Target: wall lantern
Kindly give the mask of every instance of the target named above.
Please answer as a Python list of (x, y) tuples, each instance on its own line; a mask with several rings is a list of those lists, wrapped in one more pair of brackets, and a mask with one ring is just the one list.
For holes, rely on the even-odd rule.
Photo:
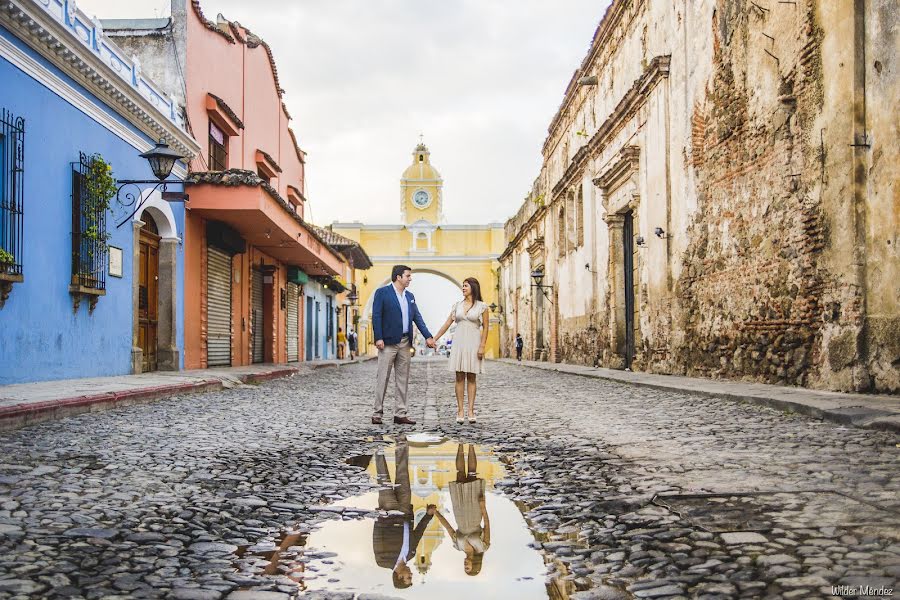
[(354, 289), (348, 294), (347, 299), (351, 305), (356, 305), (358, 301), (358, 295), (355, 289)]
[[(116, 180), (119, 185), (116, 195), (116, 200), (119, 205), (125, 208), (134, 207), (133, 211), (117, 225), (117, 228), (122, 226), (141, 210), (142, 206), (152, 193), (158, 190), (162, 192), (162, 198), (167, 201), (184, 202), (189, 198), (184, 192), (167, 193), (167, 180), (176, 162), (184, 157), (172, 149), (161, 139), (152, 149), (139, 155), (147, 160), (153, 173), (157, 180)], [(142, 185), (153, 185), (150, 193), (144, 194), (140, 191)], [(125, 192), (123, 201), (121, 192), (128, 186), (133, 186), (136, 191)], [(183, 183), (181, 182), (168, 182), (172, 183)]]
[(661, 239), (665, 239), (668, 237), (664, 230), (660, 227), (656, 227), (654, 231), (654, 233), (657, 237)]
[(490, 310), (493, 312), (502, 312), (502, 306), (498, 305), (497, 304), (492, 302), (489, 306)]
[(532, 272), (531, 277), (534, 281), (533, 287), (544, 288), (552, 288), (552, 285), (548, 285), (546, 286), (542, 284), (544, 277), (544, 272), (540, 269)]
[(554, 287), (551, 285), (543, 285), (544, 273), (542, 269), (537, 269), (531, 273), (531, 277), (534, 281), (532, 286), (540, 289), (543, 295), (546, 299), (552, 303), (552, 301), (546, 290)]

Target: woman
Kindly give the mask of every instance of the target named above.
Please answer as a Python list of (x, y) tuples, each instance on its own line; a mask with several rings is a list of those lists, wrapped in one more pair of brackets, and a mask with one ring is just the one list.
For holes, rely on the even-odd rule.
[(468, 391), (468, 418), (471, 423), (476, 423), (475, 407), (476, 387), (476, 375), (483, 372), (483, 360), (489, 329), (489, 322), (487, 306), (482, 300), (479, 282), (473, 276), (465, 279), (462, 285), (463, 300), (454, 304), (449, 317), (434, 337), (437, 341), (455, 321), (457, 325), (453, 338), (449, 364), (449, 370), (454, 371), (456, 379), (455, 388), (457, 403), (457, 424), (463, 424), (464, 400), (464, 392)]
[(455, 530), (441, 512), (435, 509), (435, 514), (449, 535), (455, 547), (464, 553), (464, 570), (467, 575), (476, 576), (482, 569), (484, 553), (490, 548), (490, 521), (486, 510), (485, 495), (485, 481), (477, 477), (477, 462), (474, 445), (469, 444), (468, 461), (468, 471), (464, 458), (463, 444), (459, 444), (456, 460), (457, 474), (456, 480), (449, 483), (453, 513), (459, 527)]
[(346, 335), (343, 331), (341, 327), (338, 327), (337, 340), (337, 357), (339, 360), (344, 358), (347, 339)]

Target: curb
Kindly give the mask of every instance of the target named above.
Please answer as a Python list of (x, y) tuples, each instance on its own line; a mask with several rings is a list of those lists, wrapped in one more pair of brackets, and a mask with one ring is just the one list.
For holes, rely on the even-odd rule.
[[(153, 401), (178, 395), (211, 392), (226, 389), (222, 379), (210, 378), (194, 382), (164, 385), (141, 388), (32, 403), (21, 403), (0, 409), (0, 431), (7, 431), (46, 421), (55, 420), (88, 412), (94, 412)], [(238, 379), (244, 383), (259, 383), (279, 378), (291, 376), (299, 372), (297, 368), (284, 368), (268, 372), (237, 375)]]
[(599, 373), (571, 371), (550, 367), (535, 366), (530, 364), (516, 363), (521, 366), (539, 370), (553, 371), (561, 374), (578, 376), (624, 384), (651, 388), (663, 391), (671, 391), (700, 396), (711, 397), (761, 406), (777, 410), (790, 412), (847, 426), (900, 433), (900, 415), (896, 411), (882, 410), (860, 406), (847, 406), (834, 409), (823, 409), (804, 403), (776, 398), (719, 391), (709, 391), (643, 381), (632, 381), (625, 378), (612, 377)]

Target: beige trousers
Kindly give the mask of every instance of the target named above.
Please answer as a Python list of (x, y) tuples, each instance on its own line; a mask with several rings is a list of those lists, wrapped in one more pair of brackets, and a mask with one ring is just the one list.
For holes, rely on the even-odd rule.
[(383, 406), (391, 370), (395, 370), (395, 396), (394, 417), (403, 417), (407, 415), (408, 406), (407, 393), (411, 358), (410, 349), (410, 341), (407, 339), (398, 344), (388, 345), (378, 352), (378, 362), (377, 379), (375, 393), (375, 403), (373, 417), (383, 417)]

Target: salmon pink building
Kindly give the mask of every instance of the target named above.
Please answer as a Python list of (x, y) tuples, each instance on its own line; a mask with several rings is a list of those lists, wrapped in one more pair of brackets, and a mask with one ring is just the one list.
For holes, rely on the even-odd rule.
[(104, 21), (104, 28), (120, 44), (140, 57), (144, 71), (158, 75), (173, 96), (183, 103), (191, 132), (202, 148), (191, 164), (185, 184), (189, 197), (184, 228), (185, 281), (184, 314), (184, 364), (186, 369), (268, 362), (289, 362), (305, 356), (304, 315), (306, 311), (303, 288), (312, 278), (336, 295), (344, 290), (339, 276), (346, 268), (342, 258), (304, 219), (305, 157), (289, 124), (291, 118), (284, 104), (275, 61), (269, 46), (245, 27), (220, 17), (214, 23), (205, 17), (197, 0), (172, 0), (172, 18)]

